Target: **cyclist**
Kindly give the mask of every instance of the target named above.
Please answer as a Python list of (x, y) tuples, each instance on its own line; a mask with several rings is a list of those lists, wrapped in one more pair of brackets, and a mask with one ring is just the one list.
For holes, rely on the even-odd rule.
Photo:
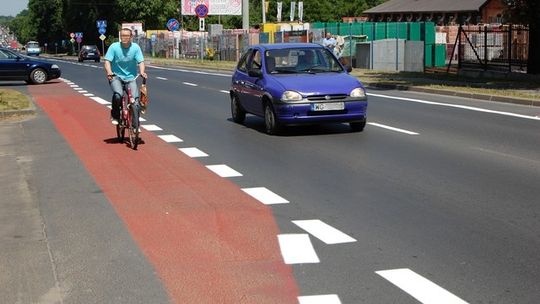
[(138, 101), (139, 93), (135, 77), (139, 74), (146, 79), (147, 75), (145, 71), (144, 59), (142, 51), (138, 44), (132, 42), (133, 33), (131, 29), (127, 28), (123, 28), (120, 32), (120, 42), (113, 43), (106, 52), (104, 66), (109, 83), (113, 93), (111, 113), (111, 120), (112, 124), (117, 125), (120, 117), (121, 101), (123, 93), (122, 82), (127, 82), (136, 105), (138, 106)]

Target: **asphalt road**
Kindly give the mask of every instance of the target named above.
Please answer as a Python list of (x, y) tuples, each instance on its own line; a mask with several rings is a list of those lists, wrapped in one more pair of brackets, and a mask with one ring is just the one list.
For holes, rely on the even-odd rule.
[[(302, 295), (329, 295), (325, 303), (537, 303), (540, 298), (540, 155), (540, 109), (536, 108), (398, 91), (369, 91), (368, 125), (363, 133), (352, 133), (345, 124), (287, 128), (282, 136), (266, 136), (262, 119), (249, 116), (243, 126), (231, 121), (228, 93), (230, 75), (222, 73), (148, 67), (150, 103), (146, 124), (154, 124), (164, 129), (156, 134), (172, 134), (184, 140), (176, 144), (179, 148), (196, 147), (210, 156), (197, 159), (205, 165), (225, 164), (243, 175), (228, 178), (242, 188), (265, 187), (289, 202), (270, 206), (282, 234), (309, 234), (309, 241), (295, 250), (309, 255), (310, 243), (317, 257), (292, 265)], [(60, 62), (64, 77), (97, 96), (108, 100), (111, 95), (100, 64), (90, 63)], [(330, 226), (342, 232), (326, 238), (304, 226), (326, 228)]]

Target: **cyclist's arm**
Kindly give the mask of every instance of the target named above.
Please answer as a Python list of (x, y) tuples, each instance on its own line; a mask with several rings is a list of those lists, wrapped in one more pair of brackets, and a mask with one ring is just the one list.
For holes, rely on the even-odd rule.
[(113, 73), (111, 68), (111, 64), (110, 61), (106, 60), (104, 62), (104, 67), (108, 80), (110, 80), (112, 79), (114, 74)]
[(139, 70), (139, 74), (146, 79), (147, 78), (147, 74), (145, 72), (145, 65), (144, 61), (142, 61), (138, 64)]

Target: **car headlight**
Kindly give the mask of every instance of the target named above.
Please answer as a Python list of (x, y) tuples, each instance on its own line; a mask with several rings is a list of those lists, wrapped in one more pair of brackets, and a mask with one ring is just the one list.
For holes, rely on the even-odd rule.
[(292, 91), (285, 91), (282, 95), (281, 100), (285, 102), (294, 101), (298, 101), (302, 100), (302, 96), (298, 92)]
[(50, 67), (53, 69), (59, 69), (59, 66), (55, 64), (54, 64)]
[(350, 92), (350, 96), (359, 98), (358, 97), (362, 98), (366, 96), (365, 90), (362, 88), (356, 88)]

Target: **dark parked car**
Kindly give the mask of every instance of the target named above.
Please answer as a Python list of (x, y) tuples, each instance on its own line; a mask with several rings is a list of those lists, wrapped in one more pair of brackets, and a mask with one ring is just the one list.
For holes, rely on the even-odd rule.
[(282, 43), (278, 44), (256, 45), (251, 47), (241, 58), (233, 75), (230, 92), (232, 119), (238, 123), (243, 123), (247, 112), (264, 118), (267, 134), (276, 134), (282, 125), (291, 125), (332, 122), (339, 123), (349, 123), (353, 131), (362, 131), (366, 124), (367, 99), (365, 90), (360, 81), (348, 74), (351, 69), (344, 67), (330, 50), (318, 44), (304, 43)]
[(83, 45), (80, 50), (78, 58), (78, 62), (82, 62), (85, 60), (93, 60), (96, 62), (100, 62), (100, 57), (101, 55), (96, 45)]
[(39, 60), (33, 59), (10, 50), (4, 48), (0, 48), (0, 80), (23, 80), (29, 83), (40, 84), (52, 79), (60, 78), (61, 74), (61, 71), (58, 65)]

